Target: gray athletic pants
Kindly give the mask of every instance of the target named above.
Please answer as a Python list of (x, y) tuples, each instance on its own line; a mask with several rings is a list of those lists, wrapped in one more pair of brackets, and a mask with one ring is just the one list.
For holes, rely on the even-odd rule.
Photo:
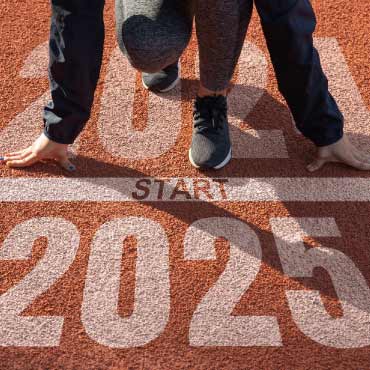
[(242, 44), (240, 36), (240, 17), (245, 16), (244, 25), (251, 14), (239, 8), (238, 3), (242, 4), (242, 1), (234, 0), (116, 0), (116, 29), (118, 42), (122, 50), (136, 69), (147, 72), (156, 72), (173, 63), (179, 59), (187, 45), (191, 36), (193, 20), (195, 16), (200, 58), (200, 78), (203, 85), (210, 90), (221, 90), (226, 88), (231, 78), (237, 62)]

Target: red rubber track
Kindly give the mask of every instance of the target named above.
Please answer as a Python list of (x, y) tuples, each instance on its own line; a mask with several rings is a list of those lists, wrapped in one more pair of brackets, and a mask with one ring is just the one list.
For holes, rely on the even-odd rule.
[[(307, 247), (325, 246), (341, 252), (352, 261), (370, 288), (370, 201), (344, 201), (339, 194), (336, 202), (273, 201), (209, 202), (117, 202), (15, 201), (16, 195), (9, 201), (0, 201), (0, 255), (2, 245), (14, 228), (26, 221), (43, 217), (63, 218), (76, 226), (81, 237), (75, 259), (65, 273), (48, 289), (29, 304), (22, 316), (59, 316), (65, 318), (59, 345), (53, 347), (13, 346), (0, 345), (0, 369), (129, 369), (162, 370), (323, 369), (370, 369), (370, 345), (356, 345), (352, 348), (337, 348), (319, 343), (302, 332), (293, 317), (286, 295), (287, 290), (318, 291), (327, 312), (334, 319), (342, 318), (343, 308), (331, 276), (323, 267), (315, 267), (312, 277), (302, 278), (289, 277), (283, 270), (271, 226), (271, 219), (279, 217), (306, 218), (333, 218), (342, 237), (321, 237), (304, 239)], [(243, 119), (243, 129), (268, 130), (282, 130), (289, 158), (234, 158), (227, 167), (219, 171), (200, 172), (189, 165), (187, 154), (191, 136), (192, 100), (197, 88), (196, 65), (197, 44), (194, 36), (182, 58), (181, 113), (181, 127), (174, 145), (160, 157), (143, 160), (127, 159), (110, 154), (99, 137), (99, 118), (103, 109), (101, 103), (106, 79), (109, 73), (109, 62), (116, 46), (114, 27), (113, 0), (108, 0), (105, 9), (106, 34), (103, 65), (91, 118), (79, 141), (78, 156), (72, 160), (78, 168), (77, 174), (67, 174), (53, 163), (40, 163), (29, 169), (17, 170), (0, 166), (0, 180), (11, 178), (143, 178), (147, 177), (194, 178), (202, 177), (241, 178), (341, 178), (370, 179), (370, 173), (360, 172), (341, 165), (328, 165), (317, 173), (311, 174), (304, 169), (314, 155), (314, 147), (293, 130), (289, 112), (279, 93), (257, 15), (253, 16), (247, 39), (262, 51), (268, 63), (267, 82), (262, 95), (250, 113)], [(150, 219), (161, 225), (169, 241), (170, 306), (168, 322), (156, 338), (143, 346), (127, 348), (114, 348), (99, 343), (88, 335), (81, 319), (81, 310), (88, 265), (94, 236), (102, 225), (111, 220), (124, 219), (130, 216)], [(207, 217), (228, 217), (239, 220), (250, 226), (259, 239), (262, 251), (262, 264), (258, 274), (231, 312), (235, 316), (270, 316), (276, 318), (282, 341), (281, 346), (189, 346), (191, 320), (198, 305), (226, 268), (230, 255), (228, 242), (217, 238), (216, 249), (217, 259), (208, 261), (185, 261), (184, 256), (184, 240), (186, 231), (193, 222)], [(38, 0), (1, 0), (0, 5), (0, 130), (4, 130), (15, 117), (23, 112), (48, 89), (48, 77), (24, 78), (19, 73), (32, 51), (47, 40), (49, 29), (49, 2)], [(370, 2), (362, 0), (315, 0), (313, 4), (319, 22), (314, 36), (319, 40), (335, 39), (344, 59), (348, 69), (359, 94), (362, 106), (349, 107), (345, 117), (356, 127), (356, 111), (364, 111), (362, 122), (357, 122), (361, 130), (350, 137), (365, 149), (370, 148), (370, 107)], [(134, 311), (137, 253), (135, 238), (125, 240), (122, 261), (118, 311), (122, 318), (129, 318)], [(36, 238), (31, 258), (20, 261), (0, 261), (0, 296), (24, 279), (44, 256), (48, 246), (46, 238)], [(155, 108), (149, 113), (148, 94), (141, 86), (140, 76), (136, 75), (132, 125), (139, 132), (147, 127), (149, 114), (155, 114), (165, 120), (165, 113)], [(38, 119), (35, 114), (13, 137), (13, 147), (24, 144), (29, 139), (28, 124), (33, 134), (42, 128), (41, 111)], [(342, 101), (352, 101), (354, 91), (345, 87), (349, 77), (336, 72), (335, 67), (331, 72), (344, 86), (336, 92)], [(244, 72), (238, 67), (233, 80), (235, 85)], [(313, 331), (321, 331), (320, 322), (313, 322)], [(112, 101), (103, 107), (106, 113), (114, 105)], [(294, 191), (299, 196), (306, 189), (297, 187)], [(362, 308), (366, 315), (370, 312), (369, 307)], [(338, 48), (326, 52), (337, 53)], [(333, 61), (340, 60), (336, 53)]]

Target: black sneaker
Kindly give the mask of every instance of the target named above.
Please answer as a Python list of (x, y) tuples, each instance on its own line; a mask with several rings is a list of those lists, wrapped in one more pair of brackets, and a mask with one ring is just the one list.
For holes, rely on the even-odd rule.
[(192, 165), (197, 168), (208, 168), (219, 169), (226, 165), (230, 160), (232, 156), (231, 145), (227, 117), (227, 97), (221, 96), (209, 96), (201, 98), (197, 97), (194, 103), (193, 119), (194, 123), (191, 147), (189, 151), (189, 159)]
[(168, 66), (162, 70), (155, 73), (148, 73), (142, 72), (142, 83), (145, 88), (154, 92), (167, 92), (174, 88), (180, 80), (180, 64), (178, 60), (177, 62)]

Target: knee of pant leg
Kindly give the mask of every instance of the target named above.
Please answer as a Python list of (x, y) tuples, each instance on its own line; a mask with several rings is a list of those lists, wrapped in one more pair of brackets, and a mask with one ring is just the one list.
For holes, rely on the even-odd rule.
[(132, 67), (140, 71), (151, 73), (157, 72), (175, 61), (177, 57), (173, 51), (161, 50), (145, 49), (137, 48), (137, 42), (132, 43), (125, 38), (123, 38), (123, 43), (121, 49), (127, 58)]
[(266, 29), (271, 29), (272, 32), (276, 32), (280, 29), (280, 32), (299, 33), (308, 33), (312, 34), (314, 32), (316, 25), (316, 19), (314, 11), (309, 0), (278, 0), (274, 1), (268, 0), (256, 0), (256, 6), (263, 25)]
[[(298, 65), (302, 64), (305, 65), (315, 62), (313, 53), (312, 36), (316, 26), (316, 18), (313, 10), (310, 4), (309, 0), (294, 0), (293, 6), (285, 11), (285, 13), (279, 12), (274, 9), (270, 10), (272, 14), (269, 16), (264, 13), (264, 19), (261, 15), (261, 20), (262, 25), (269, 49), (274, 65), (282, 64), (287, 66), (287, 63)], [(262, 14), (269, 8), (265, 8), (262, 12), (259, 8), (260, 15)], [(270, 5), (275, 2), (269, 1)]]
[(175, 61), (179, 58), (186, 47), (191, 35), (190, 29), (186, 28), (185, 25), (177, 24), (172, 24), (168, 27), (141, 15), (136, 15), (130, 17), (122, 22), (117, 29), (119, 46), (130, 62), (136, 69), (147, 72), (155, 72), (162, 69)]

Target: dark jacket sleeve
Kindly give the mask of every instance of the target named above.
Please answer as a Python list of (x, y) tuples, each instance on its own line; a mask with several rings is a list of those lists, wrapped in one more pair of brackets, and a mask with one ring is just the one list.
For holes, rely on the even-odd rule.
[(101, 68), (104, 39), (104, 23), (103, 18), (104, 0), (52, 0), (51, 8), (52, 8), (49, 45), (49, 79), (52, 99), (45, 107), (43, 112), (44, 134), (55, 142), (66, 144), (72, 144), (83, 129), (90, 116), (95, 91)]

